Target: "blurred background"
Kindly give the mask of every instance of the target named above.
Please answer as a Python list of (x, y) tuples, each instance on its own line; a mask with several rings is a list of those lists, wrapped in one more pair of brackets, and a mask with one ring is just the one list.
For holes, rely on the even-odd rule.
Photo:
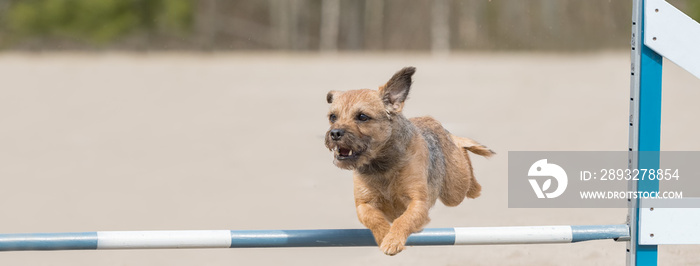
[[(430, 227), (625, 224), (627, 209), (520, 209), (507, 207), (508, 151), (620, 151), (628, 149), (631, 0), (123, 0), (0, 0), (0, 233), (216, 229), (242, 230), (363, 228), (357, 220), (353, 201), (351, 172), (336, 168), (323, 142), (327, 128), (327, 91), (379, 87), (402, 66), (418, 67), (404, 113), (409, 117), (431, 115), (454, 134), (476, 139), (499, 153), (491, 159), (472, 156), (476, 177), (483, 186), (482, 196), (452, 208), (438, 203), (432, 208)], [(410, 247), (396, 257), (387, 257), (375, 247), (351, 248), (311, 248), (23, 252), (1, 253), (0, 265), (518, 265), (624, 265), (626, 242), (601, 241), (562, 245), (461, 246), (457, 247)], [(662, 150), (700, 150), (693, 114), (700, 114), (700, 80), (665, 60), (662, 120)], [(699, 246), (661, 246), (660, 265), (700, 265)], [(697, 20), (700, 16), (700, 0), (671, 0), (670, 2)]]
[[(130, 50), (164, 50), (223, 51), (244, 50), (323, 51), (431, 51), (437, 52), (481, 50), (573, 50), (624, 49), (628, 43), (631, 1), (593, 0), (582, 1), (574, 0), (437, 0), (427, 1), (371, 0), (345, 1), (335, 0), (115, 0), (0, 0), (0, 44), (3, 49), (38, 50), (102, 50), (107, 49)], [(700, 2), (691, 0), (671, 0), (669, 1), (696, 19), (700, 16)]]

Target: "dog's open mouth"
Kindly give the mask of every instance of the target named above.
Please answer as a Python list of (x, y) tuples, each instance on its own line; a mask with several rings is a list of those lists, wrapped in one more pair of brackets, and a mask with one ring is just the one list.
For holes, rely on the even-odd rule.
[(362, 152), (351, 150), (353, 149), (341, 147), (336, 147), (334, 150), (335, 155), (338, 160), (345, 160), (356, 159), (361, 153)]

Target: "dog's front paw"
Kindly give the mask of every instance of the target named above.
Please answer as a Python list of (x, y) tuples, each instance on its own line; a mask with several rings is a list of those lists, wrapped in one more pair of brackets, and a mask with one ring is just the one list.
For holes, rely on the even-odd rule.
[(393, 235), (390, 234), (385, 237), (382, 242), (380, 246), (380, 250), (387, 255), (388, 255), (392, 256), (397, 254), (405, 249), (405, 243), (406, 239), (405, 238), (397, 237)]

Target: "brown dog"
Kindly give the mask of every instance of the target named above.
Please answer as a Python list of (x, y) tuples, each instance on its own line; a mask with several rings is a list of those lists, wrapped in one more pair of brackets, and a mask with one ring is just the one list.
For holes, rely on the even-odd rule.
[(446, 206), (457, 206), (466, 197), (475, 198), (480, 195), (481, 186), (475, 180), (467, 151), (488, 157), (495, 153), (473, 140), (452, 135), (437, 121), (431, 117), (405, 118), (401, 112), (410, 89), (415, 67), (406, 67), (399, 71), (385, 84), (376, 91), (367, 89), (342, 92), (332, 91), (328, 93), (327, 100), (331, 105), (329, 114), (330, 128), (325, 137), (325, 146), (334, 152), (334, 164), (340, 168), (354, 170), (354, 191), (357, 214), (360, 221), (371, 230), (380, 249), (387, 255), (394, 255), (403, 250), (408, 236), (412, 233), (420, 231), (429, 221), (428, 212), (438, 197)]

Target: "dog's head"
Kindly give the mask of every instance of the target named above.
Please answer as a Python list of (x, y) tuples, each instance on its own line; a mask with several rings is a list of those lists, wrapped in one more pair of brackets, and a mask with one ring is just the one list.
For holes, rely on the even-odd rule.
[(352, 170), (368, 164), (378, 153), (391, 137), (396, 115), (400, 116), (412, 82), (411, 76), (415, 73), (415, 67), (406, 67), (397, 72), (388, 82), (377, 90), (364, 89), (341, 92), (337, 91), (330, 91), (327, 95), (327, 102), (331, 104), (328, 116), (330, 127), (325, 136), (325, 146), (333, 152), (334, 164), (340, 168)]

